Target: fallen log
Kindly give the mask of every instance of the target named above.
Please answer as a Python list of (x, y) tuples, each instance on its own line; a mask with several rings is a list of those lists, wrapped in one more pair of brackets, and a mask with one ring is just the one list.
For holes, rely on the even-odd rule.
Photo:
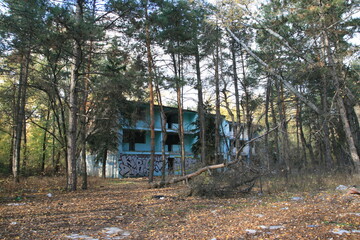
[[(187, 181), (192, 178), (198, 176), (204, 172), (216, 169), (224, 168), (239, 163), (241, 159), (240, 155), (243, 149), (249, 144), (265, 136), (279, 128), (279, 125), (275, 127), (266, 132), (265, 133), (246, 142), (240, 147), (236, 153), (236, 156), (234, 161), (227, 162), (213, 165), (209, 165), (201, 168), (192, 173), (188, 174), (184, 176), (173, 178), (167, 181), (164, 181), (149, 183), (149, 187), (152, 188), (160, 188), (165, 186), (183, 181)], [(287, 120), (290, 121), (291, 119)]]

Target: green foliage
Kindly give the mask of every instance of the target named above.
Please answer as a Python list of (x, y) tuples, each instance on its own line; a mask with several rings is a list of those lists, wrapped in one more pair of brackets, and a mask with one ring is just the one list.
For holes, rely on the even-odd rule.
[[(216, 115), (213, 114), (213, 108), (208, 101), (204, 103), (205, 126), (205, 135), (207, 140), (206, 143), (206, 158), (209, 162), (213, 162), (213, 161), (215, 154), (215, 127), (214, 129), (216, 119)], [(199, 155), (201, 152), (200, 131), (200, 125), (199, 118), (197, 118), (195, 122), (191, 124), (195, 124), (195, 129), (193, 130), (193, 134), (197, 137), (195, 142), (192, 146), (191, 150), (195, 155)]]
[(100, 160), (104, 155), (104, 151), (116, 151), (118, 147), (119, 137), (119, 130), (124, 124), (130, 124), (121, 120), (130, 117), (132, 110), (132, 103), (127, 99), (143, 95), (144, 81), (145, 79), (143, 73), (142, 62), (138, 59), (133, 60), (127, 52), (120, 50), (117, 42), (114, 40), (111, 46), (106, 53), (106, 59), (99, 65), (104, 76), (94, 79), (93, 84), (93, 92), (92, 97), (94, 101), (94, 105), (92, 106), (91, 117), (93, 120), (92, 128), (88, 138), (88, 142), (91, 152), (96, 154)]

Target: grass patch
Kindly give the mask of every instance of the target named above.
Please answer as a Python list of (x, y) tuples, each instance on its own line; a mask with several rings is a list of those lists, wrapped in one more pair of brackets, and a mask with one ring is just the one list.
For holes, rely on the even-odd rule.
[(348, 223), (344, 223), (333, 221), (324, 221), (323, 224), (328, 225), (336, 225), (338, 227), (357, 227), (359, 226), (354, 224)]
[(286, 177), (273, 175), (271, 176), (263, 177), (262, 181), (263, 183), (263, 192), (270, 194), (274, 193), (282, 196), (285, 192), (290, 198), (292, 194), (300, 192), (309, 192), (328, 191), (335, 190), (335, 188), (341, 184), (347, 186), (360, 185), (360, 175), (351, 175), (347, 173), (314, 173), (300, 174), (296, 174), (290, 175)]

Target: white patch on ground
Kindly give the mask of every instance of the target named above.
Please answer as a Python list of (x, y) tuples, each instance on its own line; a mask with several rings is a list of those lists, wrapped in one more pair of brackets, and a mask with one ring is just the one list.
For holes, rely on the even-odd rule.
[(250, 234), (254, 234), (258, 231), (251, 229), (246, 229), (245, 231)]
[(19, 206), (26, 205), (26, 203), (8, 203), (7, 206)]
[(279, 225), (275, 225), (273, 226), (269, 226), (270, 231), (271, 230), (275, 230), (279, 229), (284, 228), (283, 226)]
[(78, 239), (93, 240), (98, 240), (97, 238), (93, 238), (89, 236), (85, 235), (76, 234), (72, 234), (68, 236), (65, 237), (67, 238), (74, 239)]
[(346, 230), (340, 229), (335, 229), (331, 232), (335, 234), (342, 235), (343, 233), (347, 234), (352, 232)]
[[(129, 236), (130, 236), (130, 232), (124, 230), (116, 227), (107, 227), (109, 228), (105, 228), (98, 232), (96, 235), (100, 235), (99, 234), (102, 236), (101, 239), (112, 240), (116, 240), (123, 239)], [(98, 240), (98, 238), (94, 238), (90, 236), (86, 235), (74, 234), (70, 234), (72, 235), (66, 236), (66, 238), (75, 239), (94, 240)]]
[[(130, 232), (122, 230), (122, 229), (115, 227), (110, 227), (108, 228), (104, 228), (103, 231), (108, 236), (105, 236), (105, 239), (109, 239), (114, 240), (122, 239), (126, 237), (130, 236)], [(118, 236), (113, 236), (116, 235)]]
[(122, 229), (115, 227), (112, 227), (108, 228), (104, 228), (103, 232), (104, 230), (106, 234), (116, 234), (123, 231)]
[(360, 230), (347, 230), (339, 229), (335, 229), (331, 232), (335, 234), (341, 235), (345, 233), (346, 234), (356, 233), (360, 233)]
[(336, 187), (336, 190), (340, 191), (344, 191), (348, 189), (348, 187), (343, 185), (340, 185)]

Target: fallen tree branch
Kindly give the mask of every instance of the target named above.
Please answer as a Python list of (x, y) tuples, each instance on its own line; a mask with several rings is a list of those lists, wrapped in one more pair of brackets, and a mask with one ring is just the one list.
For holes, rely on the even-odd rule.
[(242, 41), (228, 28), (226, 28), (227, 31), (235, 41), (241, 45), (249, 55), (253, 57), (256, 61), (262, 65), (268, 73), (275, 77), (284, 84), (284, 86), (303, 102), (318, 114), (321, 116), (322, 112), (315, 104), (311, 102), (307, 99), (293, 86), (287, 81), (279, 74), (277, 74), (275, 70), (272, 68), (266, 63), (258, 56)]
[[(171, 184), (177, 183), (182, 181), (186, 181), (203, 173), (210, 170), (223, 168), (239, 163), (241, 159), (240, 154), (245, 147), (246, 146), (251, 143), (269, 134), (277, 129), (281, 125), (278, 125), (261, 135), (257, 137), (251, 139), (243, 144), (236, 153), (236, 157), (234, 161), (230, 161), (230, 162), (212, 165), (206, 166), (202, 168), (201, 168), (194, 172), (177, 178), (173, 178), (167, 181), (163, 182), (164, 181), (151, 183), (150, 186), (152, 188), (156, 188), (165, 186)], [(288, 121), (292, 120), (290, 118)]]

